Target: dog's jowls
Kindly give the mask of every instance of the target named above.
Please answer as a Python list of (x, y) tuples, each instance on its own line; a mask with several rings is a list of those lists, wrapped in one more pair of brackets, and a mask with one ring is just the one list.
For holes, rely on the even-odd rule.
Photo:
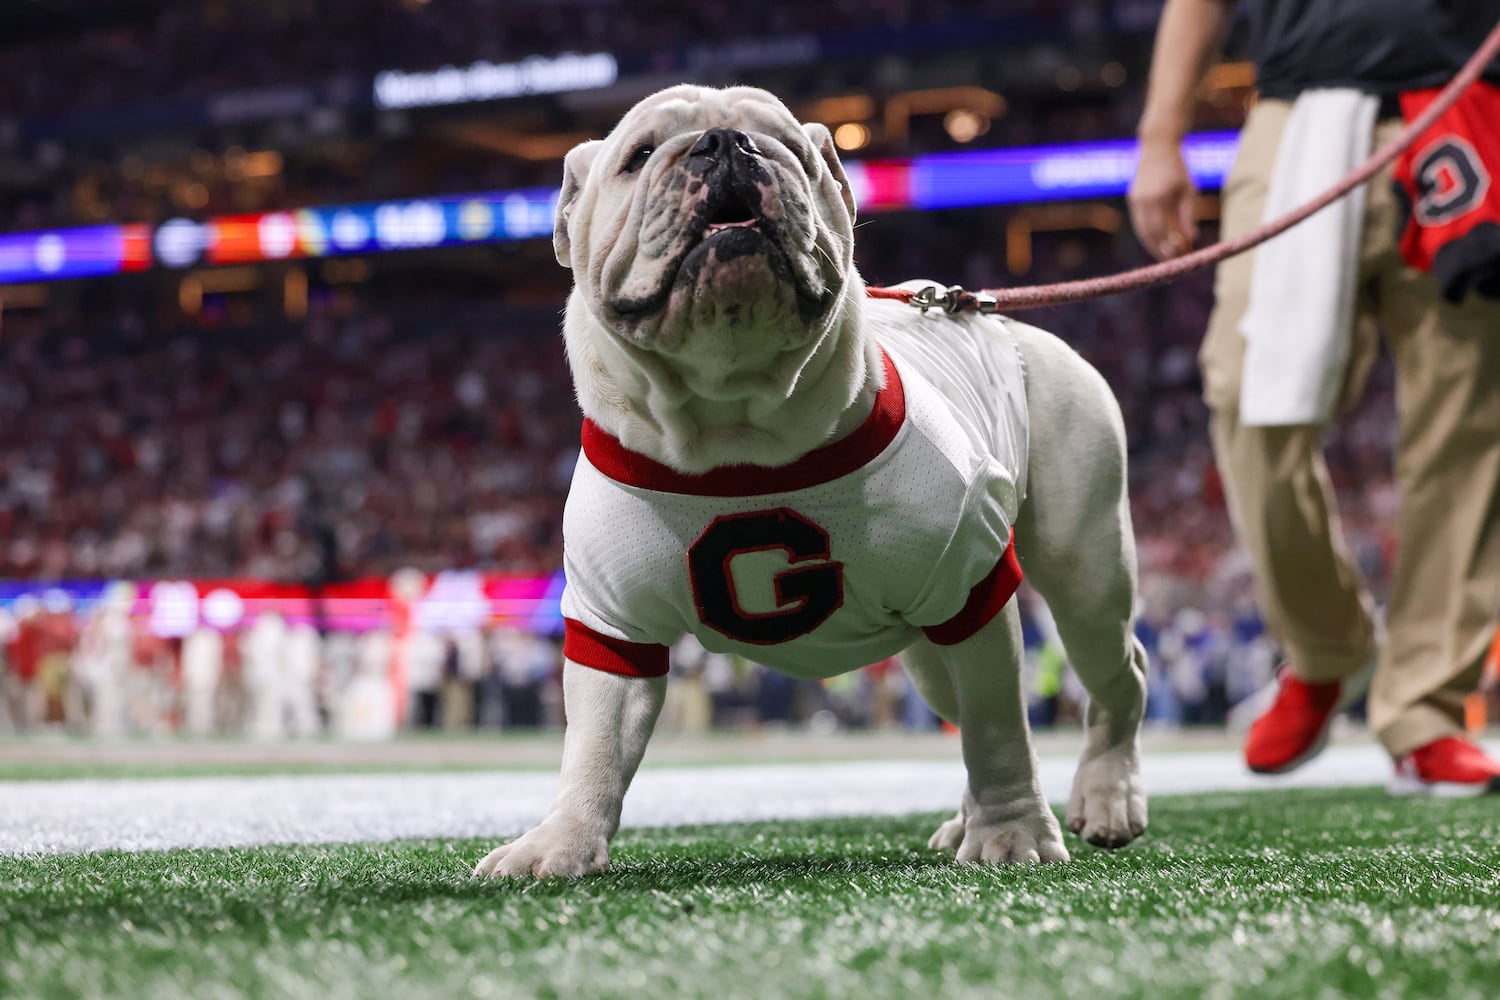
[(539, 827), (488, 854), (476, 870), (491, 876), (575, 876), (605, 868), (625, 793), (643, 754), (665, 693), (666, 649), (681, 631), (799, 677), (827, 677), (898, 652), (928, 704), (959, 729), (968, 779), (957, 814), (929, 842), (967, 862), (1067, 861), (1068, 851), (1038, 783), (1022, 694), (1020, 619), (1012, 596), (1022, 569), (1051, 608), (1070, 660), (1090, 694), (1083, 753), (1067, 809), (1067, 826), (1093, 845), (1121, 847), (1147, 826), (1136, 744), (1144, 705), (1146, 658), (1132, 631), (1136, 560), (1126, 499), (1124, 437), (1117, 406), (1097, 373), (1051, 334), (1008, 320), (928, 314), (867, 296), (853, 264), (854, 199), (826, 128), (800, 122), (763, 90), (676, 87), (645, 99), (605, 139), (580, 145), (567, 158), (555, 233), (559, 260), (575, 274), (565, 322), (566, 346), (585, 420), (584, 447), (565, 516), (565, 697), (567, 720), (560, 793)]

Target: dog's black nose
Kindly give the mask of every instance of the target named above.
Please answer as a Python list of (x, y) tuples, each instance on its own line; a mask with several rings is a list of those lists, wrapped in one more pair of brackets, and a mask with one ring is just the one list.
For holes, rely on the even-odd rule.
[(711, 161), (716, 161), (736, 148), (747, 154), (759, 153), (750, 137), (742, 131), (726, 128), (714, 128), (704, 132), (690, 150), (689, 157), (704, 157)]

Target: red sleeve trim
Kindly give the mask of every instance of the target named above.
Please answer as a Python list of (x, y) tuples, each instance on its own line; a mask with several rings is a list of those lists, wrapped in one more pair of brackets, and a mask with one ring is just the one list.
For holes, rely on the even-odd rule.
[(965, 607), (955, 616), (942, 624), (923, 628), (925, 635), (934, 643), (945, 646), (957, 644), (971, 637), (994, 618), (1013, 596), (1024, 578), (1016, 556), (1012, 530), (1012, 540), (992, 571), (972, 589)]
[(632, 642), (605, 635), (576, 620), (565, 618), (564, 656), (568, 659), (588, 667), (623, 676), (645, 678), (666, 676), (669, 665), (669, 651), (666, 646)]

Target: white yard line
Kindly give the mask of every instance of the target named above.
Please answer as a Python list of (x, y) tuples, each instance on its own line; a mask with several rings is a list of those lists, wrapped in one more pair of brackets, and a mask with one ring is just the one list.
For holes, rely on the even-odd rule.
[[(541, 819), (557, 783), (552, 773), (488, 773), (90, 780), (0, 782), (0, 855), (303, 843), (375, 841), (411, 837), (509, 837)], [(949, 810), (956, 804), (964, 775), (957, 761), (874, 761), (858, 763), (664, 767), (642, 771), (626, 802), (624, 825), (637, 827)], [(1376, 784), (1388, 777), (1389, 761), (1375, 745), (1341, 745), (1295, 774), (1269, 779), (1247, 774), (1236, 753), (1225, 751), (1148, 753), (1143, 761), (1148, 791), (1154, 794)], [(1054, 801), (1064, 801), (1074, 768), (1072, 758), (1048, 755), (1042, 759), (1042, 785)]]

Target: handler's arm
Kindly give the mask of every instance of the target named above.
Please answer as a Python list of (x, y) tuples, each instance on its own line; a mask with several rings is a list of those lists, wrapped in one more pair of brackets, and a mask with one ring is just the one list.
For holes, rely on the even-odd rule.
[(1191, 125), (1198, 87), (1220, 48), (1231, 21), (1232, 0), (1167, 0), (1155, 39), (1152, 66), (1145, 107), (1138, 129), (1142, 153), (1128, 197), (1131, 217), (1137, 235), (1148, 252), (1159, 259), (1176, 256), (1190, 249), (1196, 234), (1194, 211), (1196, 193), (1181, 152), (1182, 139)]

